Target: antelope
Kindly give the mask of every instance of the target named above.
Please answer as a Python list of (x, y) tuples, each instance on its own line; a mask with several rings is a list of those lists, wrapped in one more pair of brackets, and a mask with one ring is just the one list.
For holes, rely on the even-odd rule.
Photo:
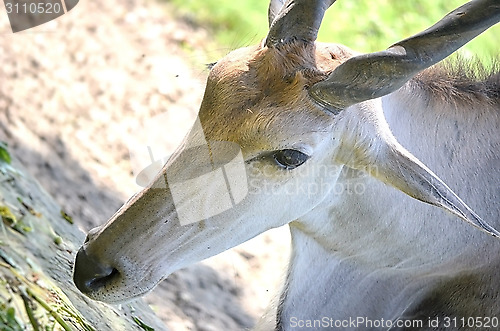
[(270, 29), (262, 43), (233, 51), (211, 67), (197, 121), (180, 146), (149, 185), (127, 202), (107, 223), (90, 231), (74, 262), (74, 283), (89, 298), (111, 303), (127, 301), (147, 293), (172, 272), (234, 247), (272, 228), (289, 224), (292, 251), (283, 288), (257, 325), (261, 330), (348, 329), (465, 329), (483, 326), (497, 327), (500, 309), (500, 233), (494, 229), (500, 227), (500, 126), (499, 73), (492, 72), (481, 79), (436, 64), (500, 20), (499, 0), (473, 0), (449, 13), (435, 25), (378, 53), (360, 54), (344, 46), (315, 42), (324, 13), (336, 0), (271, 0), (268, 13)]

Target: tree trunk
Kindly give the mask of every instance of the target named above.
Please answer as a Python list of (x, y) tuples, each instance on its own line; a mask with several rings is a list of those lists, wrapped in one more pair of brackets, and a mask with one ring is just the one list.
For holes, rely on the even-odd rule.
[(113, 306), (90, 300), (80, 293), (72, 282), (72, 271), (75, 255), (85, 236), (65, 213), (41, 187), (23, 168), (15, 159), (10, 163), (0, 160), (0, 215), (2, 219), (0, 233), (0, 329), (10, 331), (51, 329), (56, 330), (165, 330), (164, 326), (145, 303), (140, 300), (118, 306)]

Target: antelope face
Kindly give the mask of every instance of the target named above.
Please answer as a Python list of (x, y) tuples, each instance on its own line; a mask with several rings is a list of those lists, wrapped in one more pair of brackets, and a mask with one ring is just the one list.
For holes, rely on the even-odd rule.
[[(320, 80), (350, 55), (350, 50), (332, 45), (306, 45), (299, 43), (285, 52), (259, 45), (235, 51), (217, 63), (211, 70), (197, 121), (181, 146), (168, 162), (151, 186), (130, 200), (107, 224), (90, 232), (87, 240), (78, 254), (75, 267), (75, 284), (92, 299), (114, 302), (139, 296), (147, 292), (173, 271), (216, 254), (245, 241), (269, 229), (283, 225), (299, 218), (321, 202), (331, 189), (342, 167), (334, 158), (342, 133), (335, 129), (335, 117), (312, 99), (307, 92), (308, 87)], [(230, 194), (230, 205), (216, 208), (225, 195)], [(226, 170), (226, 179), (217, 178), (219, 168)]]
[[(404, 41), (384, 52), (358, 56), (345, 47), (313, 43), (324, 11), (334, 1), (289, 1), (283, 6), (271, 2), (270, 33), (262, 44), (234, 51), (216, 64), (210, 72), (198, 120), (184, 142), (163, 168), (151, 185), (126, 203), (105, 225), (90, 232), (75, 261), (74, 280), (78, 288), (92, 299), (110, 302), (119, 302), (145, 294), (170, 273), (235, 246), (269, 229), (298, 220), (331, 195), (340, 172), (344, 166), (362, 170), (417, 199), (439, 206), (494, 235), (499, 234), (479, 218), (438, 178), (419, 161), (395, 141), (384, 119), (379, 97), (397, 89), (420, 70), (447, 55), (441, 52), (436, 58), (418, 57), (440, 47), (433, 38), (428, 43), (425, 34)], [(272, 8), (282, 8), (276, 16)], [(489, 13), (491, 9), (483, 8), (480, 12)], [(449, 34), (454, 35), (456, 31), (449, 27)], [(465, 43), (460, 37), (457, 45)], [(461, 26), (453, 21), (450, 26)], [(460, 12), (459, 19), (467, 16)], [(447, 45), (454, 42), (446, 38)]]

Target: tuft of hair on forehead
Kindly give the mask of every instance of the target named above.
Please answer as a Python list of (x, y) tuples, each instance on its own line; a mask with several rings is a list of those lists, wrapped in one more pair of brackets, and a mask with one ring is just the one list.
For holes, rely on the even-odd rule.
[[(307, 88), (318, 81), (326, 78), (329, 72), (337, 66), (339, 61), (333, 59), (329, 49), (321, 46), (318, 51), (315, 45), (298, 41), (294, 41), (277, 47), (256, 46), (231, 53), (214, 67), (209, 77), (205, 94), (200, 111), (200, 119), (206, 135), (209, 139), (234, 141), (236, 136), (242, 137), (247, 126), (255, 129), (272, 127), (273, 123), (312, 116), (312, 113), (296, 111), (311, 107), (312, 103), (307, 92)], [(289, 112), (293, 112), (295, 116), (291, 117)], [(230, 131), (226, 128), (234, 126)], [(317, 62), (321, 63), (320, 69)]]
[(490, 63), (486, 64), (477, 58), (472, 59), (467, 59), (457, 56), (432, 66), (418, 75), (410, 82), (425, 92), (430, 101), (441, 103), (454, 104), (469, 107), (477, 103), (500, 109), (500, 58), (496, 59)]
[(270, 48), (264, 46), (260, 50), (259, 54), (249, 62), (249, 68), (255, 68), (259, 81), (274, 85), (288, 84), (298, 79), (303, 81), (304, 85), (311, 85), (321, 80), (325, 79), (328, 73), (318, 70), (316, 60), (316, 48), (314, 44), (297, 41)]

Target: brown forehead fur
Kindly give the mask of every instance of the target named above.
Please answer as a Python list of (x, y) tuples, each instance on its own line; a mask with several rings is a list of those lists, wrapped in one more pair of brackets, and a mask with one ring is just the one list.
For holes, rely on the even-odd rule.
[(217, 63), (210, 73), (200, 112), (200, 119), (207, 139), (233, 141), (238, 143), (244, 148), (246, 144), (265, 149), (269, 140), (279, 144), (276, 139), (303, 135), (312, 130), (322, 130), (322, 122), (327, 126), (329, 115), (319, 109), (308, 96), (307, 87), (326, 78), (329, 73), (349, 56), (347, 51), (340, 50), (334, 45), (312, 45), (298, 42), (285, 45), (279, 48), (271, 48), (255, 46), (234, 51)]

